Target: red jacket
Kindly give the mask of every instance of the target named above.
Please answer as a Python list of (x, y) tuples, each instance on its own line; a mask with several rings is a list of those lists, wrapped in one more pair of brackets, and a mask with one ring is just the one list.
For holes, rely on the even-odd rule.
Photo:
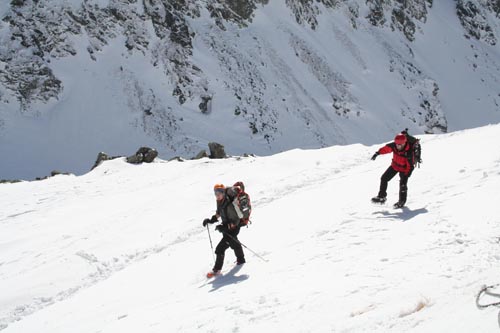
[(395, 143), (391, 142), (378, 150), (378, 154), (384, 154), (393, 153), (393, 157), (391, 165), (393, 169), (399, 172), (408, 173), (410, 172), (412, 168), (410, 147), (407, 142), (403, 150), (399, 151), (396, 147)]

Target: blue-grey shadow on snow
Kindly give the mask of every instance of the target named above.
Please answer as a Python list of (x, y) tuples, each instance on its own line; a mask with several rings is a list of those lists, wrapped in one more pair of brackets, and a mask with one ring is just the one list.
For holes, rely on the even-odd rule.
[(375, 212), (372, 214), (379, 214), (383, 215), (378, 217), (381, 218), (386, 218), (391, 219), (398, 218), (404, 221), (408, 221), (418, 215), (428, 213), (428, 210), (425, 208), (421, 208), (414, 210), (412, 210), (407, 207), (404, 207), (400, 210), (396, 211), (392, 211), (384, 210)]
[(215, 278), (211, 281), (208, 283), (212, 284), (212, 289), (209, 291), (211, 292), (215, 291), (224, 286), (232, 284), (236, 284), (244, 281), (248, 279), (249, 277), (250, 276), (245, 274), (241, 275), (234, 275), (241, 269), (243, 265), (238, 265), (234, 267), (229, 271), (221, 276), (219, 276)]

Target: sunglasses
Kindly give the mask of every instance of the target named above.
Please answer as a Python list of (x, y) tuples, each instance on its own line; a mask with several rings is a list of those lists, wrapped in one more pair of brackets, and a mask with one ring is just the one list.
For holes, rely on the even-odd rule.
[(214, 193), (217, 197), (217, 195), (222, 194), (220, 195), (224, 194), (224, 190), (220, 189), (216, 189), (218, 190), (214, 190)]

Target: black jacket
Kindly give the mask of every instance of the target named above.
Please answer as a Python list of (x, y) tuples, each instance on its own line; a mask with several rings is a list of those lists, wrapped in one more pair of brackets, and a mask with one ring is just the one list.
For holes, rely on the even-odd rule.
[(239, 218), (232, 201), (230, 197), (226, 193), (224, 196), (224, 200), (220, 201), (217, 201), (217, 216), (218, 214), (221, 218), (223, 226), (224, 225), (233, 224), (237, 226), (239, 225), (240, 218)]

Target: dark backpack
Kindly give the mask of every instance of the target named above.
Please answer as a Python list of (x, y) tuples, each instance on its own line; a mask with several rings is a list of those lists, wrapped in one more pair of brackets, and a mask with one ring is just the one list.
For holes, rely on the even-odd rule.
[(228, 188), (226, 192), (228, 196), (231, 200), (237, 214), (240, 219), (240, 226), (246, 226), (250, 222), (251, 206), (250, 196), (245, 192), (245, 187), (243, 182), (236, 182), (233, 186)]
[(416, 165), (422, 163), (421, 156), (421, 149), (420, 140), (408, 134), (408, 130), (406, 127), (405, 131), (400, 132), (405, 135), (410, 146), (408, 160), (413, 167), (418, 166)]

